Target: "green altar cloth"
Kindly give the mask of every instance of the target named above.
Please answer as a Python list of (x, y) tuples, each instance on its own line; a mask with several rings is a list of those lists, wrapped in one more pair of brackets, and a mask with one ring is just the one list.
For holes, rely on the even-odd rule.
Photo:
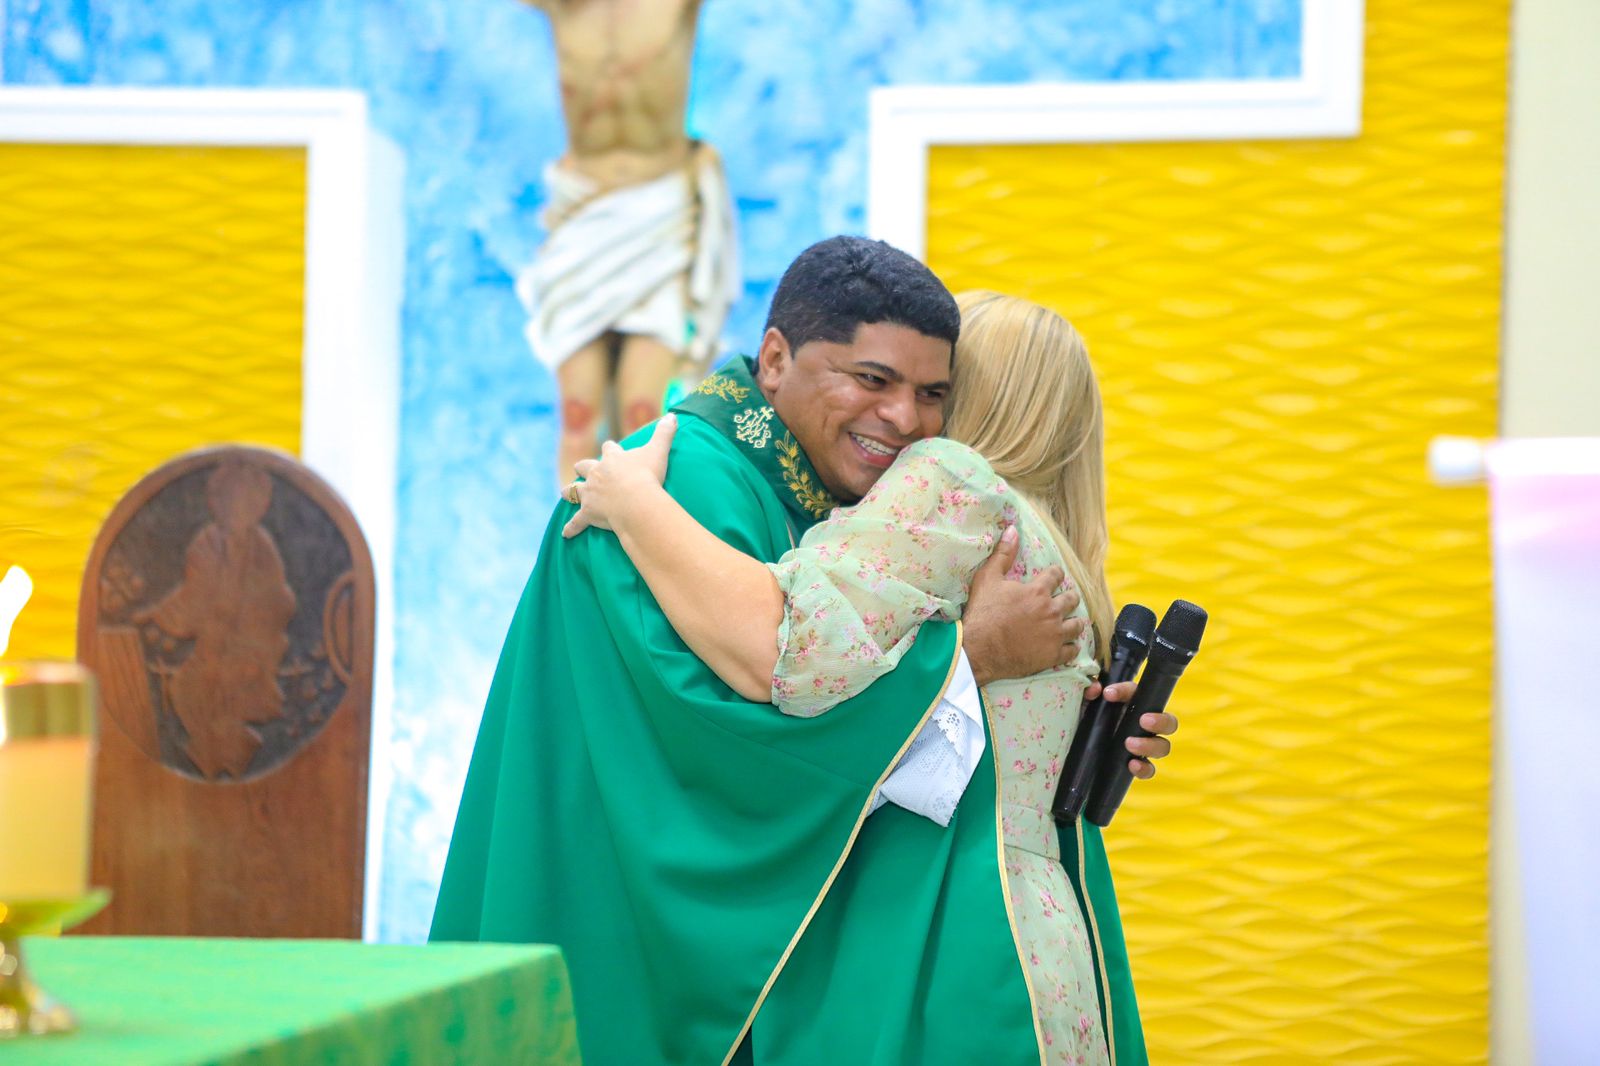
[(157, 938), (66, 937), (29, 939), (25, 952), (40, 985), (77, 1011), (81, 1029), (68, 1035), (0, 1041), (0, 1060), (8, 1066), (195, 1066), (199, 1064), (267, 1066), (351, 1066), (371, 1064), (578, 1064), (579, 1054), (566, 967), (558, 948), (541, 945), (369, 945), (350, 942)]

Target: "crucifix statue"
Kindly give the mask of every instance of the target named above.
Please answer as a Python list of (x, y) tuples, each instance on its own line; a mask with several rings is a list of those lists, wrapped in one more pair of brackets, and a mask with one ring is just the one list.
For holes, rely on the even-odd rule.
[(566, 154), (546, 168), (548, 238), (517, 282), (517, 293), (530, 314), (527, 336), (536, 356), (556, 373), (562, 398), (557, 482), (571, 479), (573, 463), (597, 452), (599, 427), (607, 422), (619, 438), (657, 418), (670, 383), (703, 369), (715, 352), (729, 307), (740, 290), (732, 208), (717, 152), (685, 133), (685, 116), (699, 0), (525, 0), (547, 12), (554, 35), (568, 142)]

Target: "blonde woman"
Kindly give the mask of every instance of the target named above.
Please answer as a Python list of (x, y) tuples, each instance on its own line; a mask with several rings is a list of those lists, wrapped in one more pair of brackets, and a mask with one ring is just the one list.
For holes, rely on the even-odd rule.
[[(1063, 565), (1082, 595), (1078, 611), (1090, 624), (1075, 660), (1031, 677), (991, 682), (983, 688), (992, 764), (1009, 937), (1026, 986), (1040, 1061), (1054, 1063), (1140, 1062), (1145, 1054), (1110, 886), (1084, 885), (1104, 864), (1097, 834), (1079, 829), (1059, 834), (1049, 811), (1086, 691), (1094, 684), (1111, 626), (1113, 610), (1103, 568), (1107, 550), (1100, 396), (1083, 341), (1066, 319), (1036, 304), (986, 291), (958, 296), (962, 319), (945, 435), (906, 446), (858, 505), (838, 509), (771, 567), (731, 549), (701, 527), (661, 489), (674, 421), (666, 418), (650, 443), (630, 452), (609, 444), (600, 459), (580, 463), (582, 508), (565, 531), (570, 537), (589, 524), (614, 531), (680, 636), (727, 683), (748, 699), (776, 704), (787, 715), (819, 716), (893, 669), (925, 619), (959, 619), (974, 575), (1001, 544), (1016, 550), (1013, 574), (1026, 578)], [(1130, 742), (1131, 754), (1164, 755), (1164, 739)], [(903, 1048), (901, 1061), (935, 1061), (927, 1049)], [(1154, 732), (1170, 732), (1176, 723), (1163, 716)]]

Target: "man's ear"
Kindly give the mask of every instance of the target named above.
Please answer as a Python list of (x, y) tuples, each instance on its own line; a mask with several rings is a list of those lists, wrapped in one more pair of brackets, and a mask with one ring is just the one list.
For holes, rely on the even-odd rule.
[(792, 358), (792, 353), (787, 340), (780, 330), (774, 327), (765, 331), (757, 356), (756, 380), (758, 385), (765, 391), (769, 391), (775, 387)]

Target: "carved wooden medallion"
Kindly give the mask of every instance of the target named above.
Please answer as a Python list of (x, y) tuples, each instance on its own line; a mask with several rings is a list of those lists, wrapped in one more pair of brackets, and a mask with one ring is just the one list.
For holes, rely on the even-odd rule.
[(300, 467), (285, 467), (274, 455), (234, 449), (164, 468), (139, 488), (153, 491), (136, 510), (119, 509), (122, 523), (108, 523), (101, 540), (108, 541), (94, 621), (107, 714), (146, 754), (176, 772), (207, 781), (242, 781), (272, 771), (314, 738), (338, 709), (351, 679), (356, 623), (352, 548), (327, 505), (327, 489)]
[[(86, 567), (79, 622), (79, 655), (99, 676), (105, 721), (96, 782), (95, 875), (118, 892), (103, 931), (221, 935), (354, 935), (359, 933), (373, 653), (373, 573), (368, 549), (348, 508), (322, 480), (286, 454), (231, 446), (186, 455), (149, 474), (112, 510)], [(239, 881), (230, 888), (219, 874), (225, 869)]]

